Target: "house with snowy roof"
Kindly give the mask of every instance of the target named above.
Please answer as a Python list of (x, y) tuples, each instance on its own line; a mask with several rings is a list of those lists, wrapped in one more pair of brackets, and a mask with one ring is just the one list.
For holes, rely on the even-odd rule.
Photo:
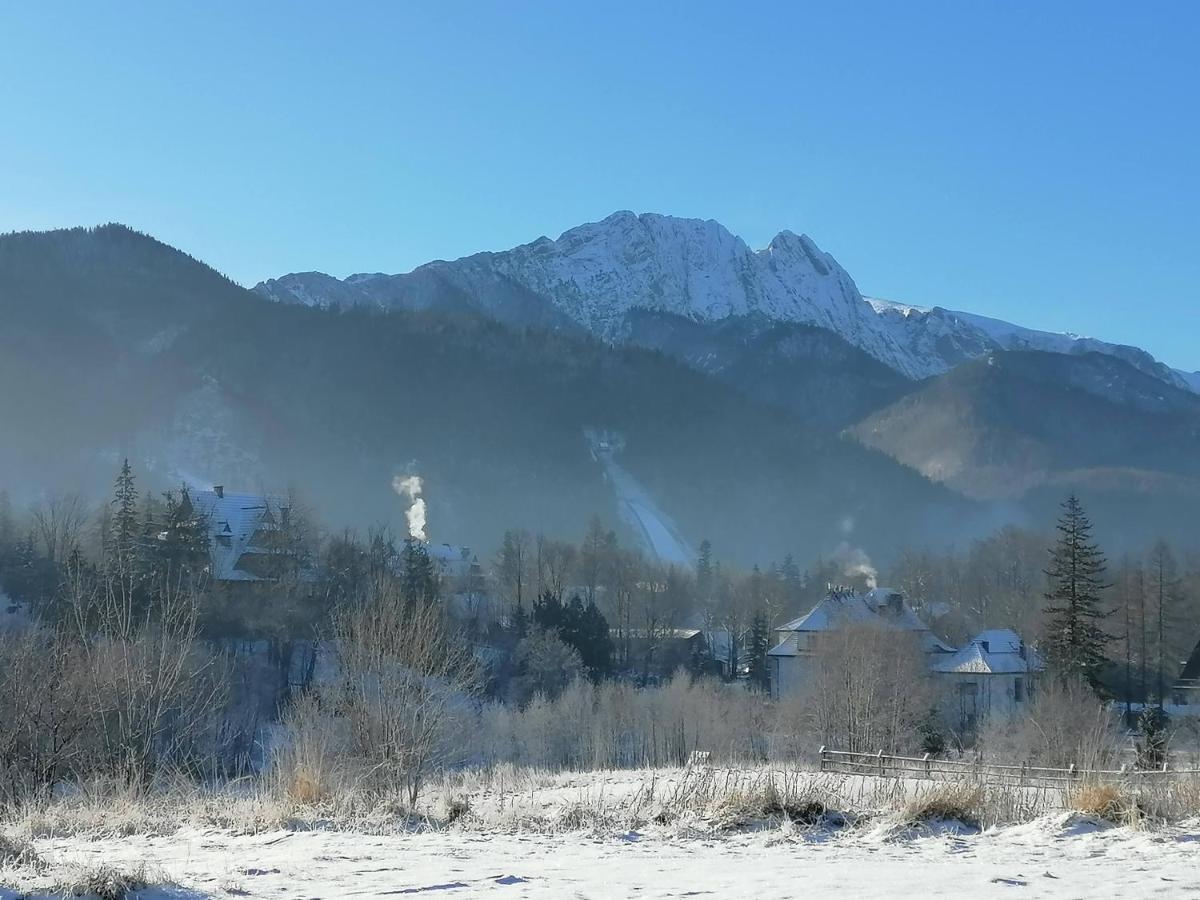
[(875, 588), (864, 593), (848, 589), (835, 588), (828, 591), (824, 598), (806, 614), (776, 629), (774, 633), (776, 644), (767, 654), (772, 696), (776, 698), (801, 692), (812, 673), (823, 636), (837, 629), (856, 624), (875, 624), (899, 631), (914, 634), (925, 653), (933, 660), (952, 655), (955, 649), (940, 640), (910, 607), (901, 592), (885, 588)]
[(861, 594), (852, 590), (833, 589), (809, 612), (775, 630), (777, 644), (768, 653), (772, 697), (778, 698), (802, 692), (814, 669), (824, 636), (834, 630), (855, 624), (874, 624), (915, 635), (942, 696), (941, 712), (948, 725), (959, 731), (970, 731), (987, 716), (1007, 717), (1021, 710), (1028, 701), (1033, 680), (1045, 667), (1040, 657), (1011, 629), (984, 630), (958, 651), (937, 637), (912, 609), (900, 592), (881, 587)]
[(1200, 643), (1197, 643), (1189, 657), (1185, 662), (1178, 678), (1172, 686), (1172, 702), (1178, 706), (1187, 706), (1200, 705)]
[(949, 725), (959, 732), (971, 732), (986, 718), (1007, 718), (1022, 711), (1029, 701), (1035, 678), (1045, 669), (1042, 658), (1011, 629), (990, 629), (979, 633), (964, 647), (948, 657), (937, 660), (931, 667), (942, 688), (941, 714)]
[(291, 509), (288, 500), (265, 495), (228, 492), (219, 484), (211, 490), (190, 492), (189, 499), (198, 518), (203, 522), (208, 534), (211, 576), (219, 582), (253, 582), (274, 581), (299, 568), (300, 563), (288, 539)]
[(426, 552), (439, 576), (444, 579), (465, 579), (477, 575), (482, 577), (482, 570), (477, 558), (468, 547), (452, 545), (448, 543), (429, 543), (425, 545)]

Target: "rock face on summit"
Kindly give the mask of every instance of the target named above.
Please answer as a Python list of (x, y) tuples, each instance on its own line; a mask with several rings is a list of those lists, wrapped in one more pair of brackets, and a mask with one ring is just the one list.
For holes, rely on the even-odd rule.
[(505, 252), (482, 253), (451, 262), (436, 261), (403, 275), (355, 275), (341, 282), (316, 272), (291, 275), (261, 283), (255, 290), (277, 300), (310, 304), (353, 303), (417, 309), (460, 305), (512, 322), (520, 316), (529, 324), (570, 323), (611, 342), (622, 342), (628, 335), (628, 315), (635, 310), (665, 313), (698, 322), (714, 322), (733, 317), (754, 317), (769, 321), (802, 323), (827, 328), (913, 378), (937, 372), (905, 352), (841, 266), (807, 237), (781, 231), (764, 250), (755, 251), (717, 222), (620, 211), (600, 222), (578, 226), (554, 241), (545, 237)]
[(698, 323), (717, 323), (729, 320), (806, 325), (826, 329), (909, 379), (924, 379), (996, 350), (1041, 350), (1064, 353), (1100, 352), (1116, 356), (1174, 386), (1194, 388), (1191, 378), (1167, 368), (1140, 349), (1066, 335), (1040, 332), (966, 313), (908, 306), (863, 298), (850, 275), (807, 236), (784, 231), (757, 252), (716, 221), (618, 212), (599, 222), (574, 227), (555, 240), (544, 237), (507, 251), (481, 253), (453, 261), (435, 261), (401, 275), (363, 274), (340, 280), (321, 273), (297, 273), (261, 283), (255, 290), (273, 300), (322, 306), (364, 304), (385, 308), (470, 310), (512, 325), (584, 330), (615, 344), (630, 339), (632, 314), (650, 312)]

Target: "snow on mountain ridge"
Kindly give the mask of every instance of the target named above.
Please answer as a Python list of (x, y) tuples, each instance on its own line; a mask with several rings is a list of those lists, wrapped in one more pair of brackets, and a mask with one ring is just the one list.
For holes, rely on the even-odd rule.
[[(989, 343), (994, 350), (1028, 350), (1066, 354), (1096, 352), (1121, 359), (1142, 371), (1177, 387), (1200, 393), (1200, 377), (1168, 367), (1140, 348), (1108, 342), (1068, 332), (1051, 332), (1028, 328), (987, 316), (937, 307), (923, 308), (869, 297), (870, 304), (883, 317), (902, 315), (906, 321), (904, 326), (915, 336), (922, 330), (933, 330), (940, 339), (953, 339), (966, 351), (975, 343), (982, 347)], [(982, 352), (967, 352), (968, 357), (980, 356)]]
[(341, 281), (319, 273), (289, 275), (261, 283), (255, 290), (275, 300), (323, 305), (334, 303), (422, 309), (441, 303), (464, 304), (507, 322), (578, 326), (614, 344), (628, 338), (630, 312), (640, 309), (680, 316), (698, 322), (714, 322), (736, 316), (805, 324), (827, 329), (913, 380), (940, 374), (963, 362), (1001, 349), (1041, 349), (1067, 353), (1095, 351), (1116, 355), (1170, 383), (1197, 390), (1200, 378), (1171, 371), (1143, 351), (1093, 340), (1040, 332), (972, 314), (864, 298), (848, 273), (806, 235), (783, 230), (757, 252), (717, 221), (618, 211), (600, 221), (571, 228), (554, 240), (545, 236), (507, 251), (479, 253), (452, 261), (433, 261), (402, 275), (358, 274)]

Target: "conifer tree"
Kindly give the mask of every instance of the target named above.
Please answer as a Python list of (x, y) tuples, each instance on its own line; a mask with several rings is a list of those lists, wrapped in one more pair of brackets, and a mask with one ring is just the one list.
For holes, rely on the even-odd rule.
[(510, 627), (514, 635), (519, 639), (524, 638), (528, 632), (529, 622), (529, 618), (525, 610), (523, 603), (518, 599), (514, 606), (514, 609), (510, 617)]
[(144, 529), (142, 541), (146, 574), (153, 590), (160, 590), (169, 584), (176, 584), (182, 581), (196, 581), (207, 573), (210, 562), (207, 524), (192, 502), (187, 485), (182, 485), (178, 492), (164, 492), (162, 505), (147, 503)]
[(699, 554), (696, 567), (696, 583), (697, 593), (701, 602), (708, 602), (711, 598), (713, 583), (713, 570), (712, 547), (711, 542), (706, 539), (699, 544)]
[(767, 693), (770, 688), (770, 678), (768, 666), (768, 656), (770, 635), (769, 626), (765, 613), (760, 608), (754, 614), (747, 642), (747, 650), (749, 657), (749, 670), (748, 675), (750, 684)]
[(109, 531), (109, 564), (120, 577), (132, 572), (137, 551), (140, 529), (137, 508), (138, 494), (129, 460), (126, 458), (115, 481), (113, 498), (110, 504), (112, 508)]
[(409, 607), (434, 603), (438, 600), (440, 591), (439, 580), (432, 561), (423, 542), (411, 537), (406, 539), (401, 554), (401, 596)]
[(1105, 557), (1091, 537), (1092, 526), (1076, 496), (1071, 494), (1063, 504), (1063, 512), (1056, 527), (1060, 536), (1052, 549), (1050, 566), (1045, 572), (1050, 581), (1045, 612), (1044, 654), (1049, 666), (1062, 677), (1080, 676), (1095, 688), (1099, 687), (1101, 674), (1106, 662), (1105, 649), (1111, 638), (1101, 625), (1106, 614), (1101, 605), (1101, 592), (1108, 586), (1104, 581)]

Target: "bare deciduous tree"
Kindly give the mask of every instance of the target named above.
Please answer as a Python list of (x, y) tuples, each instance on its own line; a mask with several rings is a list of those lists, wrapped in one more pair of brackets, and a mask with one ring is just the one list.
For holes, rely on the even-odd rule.
[(87, 505), (82, 496), (77, 493), (63, 493), (48, 496), (33, 509), (32, 516), (34, 531), (43, 553), (53, 564), (65, 565), (75, 551), (79, 549), (84, 530), (89, 520), (90, 514)]
[(335, 632), (341, 677), (335, 704), (349, 721), (356, 751), (385, 778), (404, 784), (414, 806), (425, 776), (444, 750), (444, 736), (455, 718), (469, 707), (469, 695), (475, 689), (477, 667), (471, 645), (449, 627), (442, 608), (434, 603), (406, 603), (398, 589), (388, 582), (375, 582), (362, 602), (346, 606), (336, 617)]
[(1047, 679), (1040, 683), (1032, 698), (1026, 715), (1012, 720), (999, 720), (989, 723), (979, 736), (978, 744), (993, 760), (1014, 764), (1028, 763), (1054, 767), (1076, 766), (1081, 772), (1113, 768), (1119, 753), (1116, 718), (1082, 679)]
[(934, 691), (918, 637), (913, 633), (865, 623), (849, 625), (820, 635), (820, 645), (812, 659), (813, 669), (810, 686), (803, 700), (809, 711), (814, 731), (829, 745), (855, 752), (882, 750), (895, 752), (909, 749), (919, 743), (919, 729), (934, 705)]

